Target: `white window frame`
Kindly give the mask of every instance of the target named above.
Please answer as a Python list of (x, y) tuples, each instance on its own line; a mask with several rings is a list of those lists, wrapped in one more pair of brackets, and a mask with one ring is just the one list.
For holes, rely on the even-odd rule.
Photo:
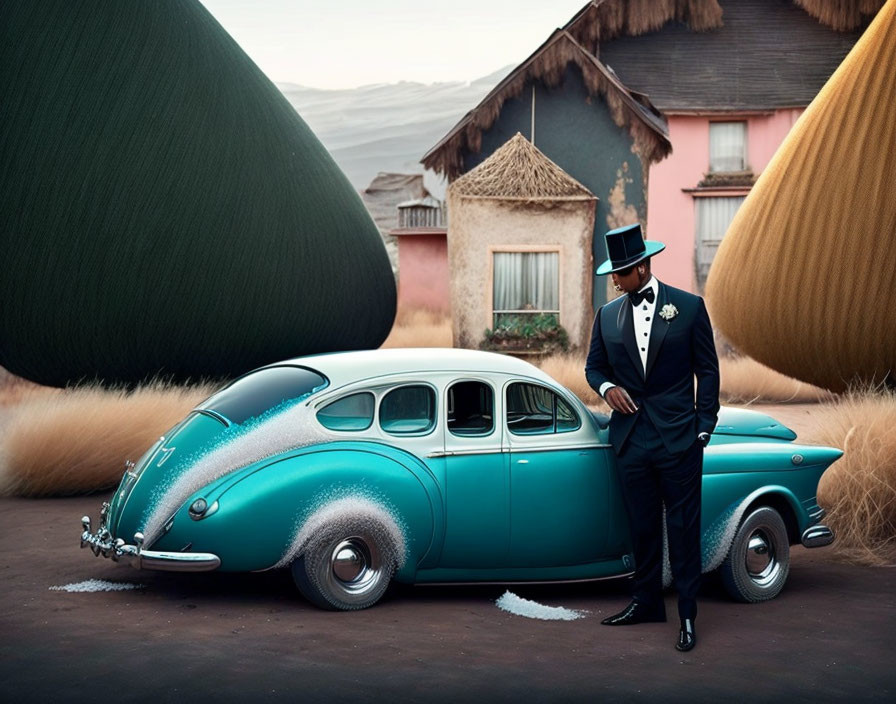
[[(543, 313), (556, 315), (559, 325), (563, 316), (562, 311), (564, 273), (563, 260), (563, 245), (493, 245), (488, 247), (488, 287), (487, 296), (491, 325), (494, 329), (496, 316), (500, 314), (536, 315)], [(552, 253), (557, 254), (557, 301), (558, 305), (557, 309), (547, 310), (498, 310), (494, 308), (495, 262), (495, 254), (503, 253)]]

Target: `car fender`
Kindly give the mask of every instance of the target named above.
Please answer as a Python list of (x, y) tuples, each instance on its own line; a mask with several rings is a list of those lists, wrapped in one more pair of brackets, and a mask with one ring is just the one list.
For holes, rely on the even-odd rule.
[[(791, 491), (785, 487), (777, 485), (769, 485), (757, 489), (746, 496), (742, 497), (728, 505), (701, 535), (701, 573), (708, 573), (718, 568), (728, 555), (735, 535), (747, 509), (759, 498), (773, 496), (784, 498), (798, 517), (802, 511), (799, 502)], [(672, 582), (671, 564), (669, 555), (668, 538), (664, 511), (663, 530), (663, 587), (669, 587)]]
[[(257, 571), (282, 566), (298, 556), (304, 546), (303, 528), (327, 515), (336, 521), (340, 512), (351, 509), (373, 511), (390, 519), (400, 535), (404, 548), (396, 578), (400, 581), (412, 581), (417, 568), (437, 541), (444, 522), (441, 493), (434, 476), (422, 462), (409, 453), (381, 443), (354, 441), (317, 445), (269, 458), (231, 474), (225, 481), (199, 491), (180, 508), (169, 533), (158, 541), (161, 549), (181, 549), (181, 543), (189, 539), (192, 548), (219, 555), (223, 571)], [(206, 519), (192, 520), (188, 513), (188, 506), (201, 495), (214, 510)]]
[(727, 556), (738, 528), (748, 508), (758, 500), (767, 497), (783, 498), (796, 516), (798, 523), (802, 523), (801, 515), (805, 513), (798, 499), (789, 488), (779, 485), (766, 485), (731, 503), (701, 535), (702, 557), (702, 572), (706, 573), (718, 568)]

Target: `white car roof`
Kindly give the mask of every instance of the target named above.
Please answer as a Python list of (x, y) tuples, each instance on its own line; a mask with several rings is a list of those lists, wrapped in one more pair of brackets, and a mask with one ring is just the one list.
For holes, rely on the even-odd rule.
[(293, 358), (273, 365), (292, 364), (308, 367), (320, 372), (329, 379), (332, 388), (337, 388), (351, 382), (399, 373), (412, 372), (438, 372), (447, 371), (512, 374), (537, 379), (557, 387), (557, 382), (537, 367), (520, 359), (492, 352), (449, 348), (389, 348), (385, 349), (339, 352)]

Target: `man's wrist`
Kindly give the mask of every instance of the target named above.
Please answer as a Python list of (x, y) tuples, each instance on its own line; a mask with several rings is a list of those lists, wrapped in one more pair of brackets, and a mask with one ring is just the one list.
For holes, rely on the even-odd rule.
[(612, 388), (616, 386), (613, 382), (604, 382), (599, 388), (599, 393), (601, 397), (605, 398), (607, 391)]
[(704, 431), (698, 434), (697, 438), (704, 448), (707, 446), (709, 442), (711, 437), (710, 433)]

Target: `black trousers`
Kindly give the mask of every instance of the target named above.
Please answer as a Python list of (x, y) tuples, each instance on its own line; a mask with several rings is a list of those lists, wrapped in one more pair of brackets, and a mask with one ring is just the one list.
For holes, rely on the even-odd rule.
[(697, 611), (696, 596), (700, 585), (701, 569), (700, 522), (703, 448), (699, 441), (679, 455), (669, 455), (656, 429), (645, 414), (641, 413), (626, 443), (617, 457), (617, 464), (626, 505), (630, 518), (636, 567), (632, 595), (635, 600), (665, 612), (662, 593), (663, 541), (663, 504), (665, 504), (671, 571), (679, 597), (678, 605), (679, 617), (695, 619)]

